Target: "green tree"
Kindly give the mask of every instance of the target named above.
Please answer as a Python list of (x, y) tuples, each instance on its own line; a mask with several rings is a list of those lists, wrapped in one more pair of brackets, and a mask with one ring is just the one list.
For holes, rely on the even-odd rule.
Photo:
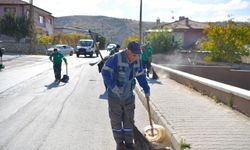
[(9, 13), (4, 15), (0, 22), (0, 29), (1, 33), (15, 38), (18, 43), (22, 38), (24, 38), (30, 35), (29, 24), (30, 23), (28, 19), (25, 16), (17, 17), (13, 14), (11, 13)]
[(128, 38), (123, 40), (122, 43), (122, 47), (127, 47), (127, 44), (132, 41), (139, 41), (139, 35), (137, 34), (132, 34), (128, 36)]
[(74, 46), (79, 40), (80, 39), (87, 38), (88, 36), (82, 33), (62, 33), (56, 32), (58, 33), (54, 33), (51, 35), (50, 36), (52, 40), (51, 39), (52, 43), (53, 44), (66, 44)]
[(3, 16), (0, 21), (0, 28), (1, 34), (3, 34), (13, 37), (15, 34), (15, 30), (14, 30), (16, 27), (16, 19), (14, 15), (10, 14), (7, 14)]
[(209, 56), (208, 55), (209, 60), (216, 61), (235, 62), (239, 62), (240, 60), (240, 56), (243, 55), (249, 55), (249, 50), (246, 49), (246, 45), (250, 43), (250, 23), (246, 23), (236, 24), (234, 21), (230, 20), (225, 22), (222, 25), (210, 23), (208, 28), (207, 28), (203, 31), (207, 34), (207, 38), (205, 39), (200, 40), (201, 42), (201, 48), (202, 48), (211, 52)]
[(100, 35), (97, 35), (96, 41), (99, 42), (99, 49), (105, 49), (106, 38)]
[(51, 42), (52, 41), (51, 37), (45, 34), (42, 34), (39, 39), (39, 42), (44, 45), (47, 50), (47, 44)]
[(154, 32), (148, 33), (148, 34), (145, 38), (145, 43), (150, 42), (153, 49), (154, 49), (154, 53), (167, 53), (171, 52), (179, 47), (179, 46), (181, 42), (180, 40), (178, 41), (174, 41), (172, 34), (165, 29), (160, 32)]

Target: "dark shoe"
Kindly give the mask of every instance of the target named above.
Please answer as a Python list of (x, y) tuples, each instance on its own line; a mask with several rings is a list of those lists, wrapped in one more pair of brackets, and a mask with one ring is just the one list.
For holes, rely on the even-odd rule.
[(126, 150), (125, 145), (124, 143), (121, 143), (117, 144), (116, 150)]
[(134, 144), (132, 143), (127, 143), (125, 144), (126, 150), (136, 150), (134, 148)]
[(57, 79), (53, 82), (58, 83), (61, 81)]

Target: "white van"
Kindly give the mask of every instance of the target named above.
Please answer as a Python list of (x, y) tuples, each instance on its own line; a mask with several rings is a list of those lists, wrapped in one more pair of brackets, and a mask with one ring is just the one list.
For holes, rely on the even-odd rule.
[(86, 55), (89, 55), (91, 58), (95, 52), (97, 57), (98, 57), (98, 53), (95, 47), (94, 40), (90, 39), (80, 39), (76, 47), (76, 51), (75, 52), (77, 57), (81, 56), (79, 55), (84, 55), (86, 58)]

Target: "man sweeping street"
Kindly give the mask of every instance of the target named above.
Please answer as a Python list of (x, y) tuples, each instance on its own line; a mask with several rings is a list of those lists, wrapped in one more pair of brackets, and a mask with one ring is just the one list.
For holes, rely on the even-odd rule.
[(151, 68), (152, 56), (153, 49), (152, 48), (150, 45), (150, 43), (147, 43), (146, 45), (142, 47), (142, 55), (141, 53), (140, 58), (142, 61), (142, 65), (146, 72), (147, 77), (149, 77), (149, 73)]
[(135, 101), (135, 97), (133, 91), (135, 87), (136, 82), (135, 77), (143, 89), (146, 96), (149, 97), (150, 93), (150, 89), (146, 79), (145, 73), (140, 62), (139, 55), (141, 52), (139, 44), (136, 42), (129, 42), (126, 49), (112, 55), (106, 62), (102, 70), (102, 74), (104, 81), (107, 86), (108, 97), (109, 113), (110, 120), (114, 138), (117, 145), (116, 150), (134, 150), (134, 140), (133, 129), (134, 117)]
[(60, 82), (61, 78), (61, 71), (62, 61), (63, 59), (65, 63), (67, 66), (67, 61), (63, 54), (57, 51), (59, 50), (56, 48), (54, 48), (54, 52), (51, 54), (49, 58), (50, 60), (53, 64), (53, 68), (55, 77), (55, 81), (53, 82)]

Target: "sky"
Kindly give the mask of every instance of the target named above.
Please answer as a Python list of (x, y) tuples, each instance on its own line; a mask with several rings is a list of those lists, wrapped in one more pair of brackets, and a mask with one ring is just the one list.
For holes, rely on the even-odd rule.
[[(192, 20), (197, 21), (203, 22), (210, 21), (224, 21), (232, 18), (236, 21), (250, 21), (250, 0), (188, 0), (142, 0), (142, 21), (148, 21), (155, 22), (158, 17), (161, 22), (171, 22), (179, 19), (179, 16), (183, 16), (187, 17)], [(119, 18), (124, 18), (128, 19), (139, 20), (140, 4), (140, 0), (33, 0), (33, 4), (38, 7), (43, 9), (51, 13), (56, 17), (76, 15), (105, 16)], [(22, 0), (28, 2), (30, 0)]]

